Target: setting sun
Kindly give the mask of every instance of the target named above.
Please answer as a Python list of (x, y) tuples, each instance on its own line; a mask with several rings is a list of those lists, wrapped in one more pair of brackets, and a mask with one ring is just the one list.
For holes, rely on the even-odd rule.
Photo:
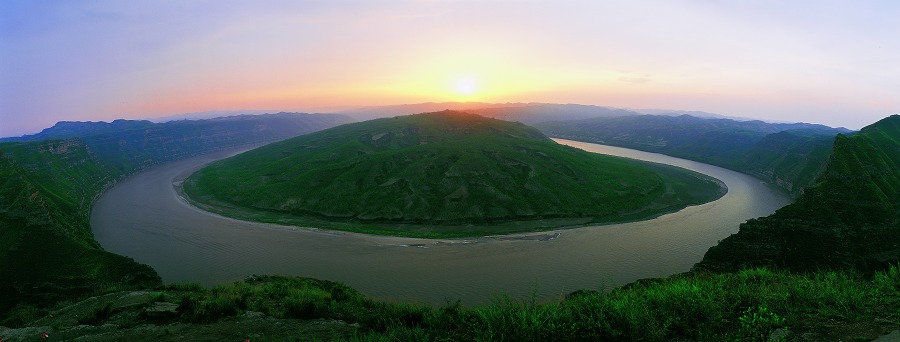
[(455, 89), (458, 94), (464, 96), (468, 96), (473, 95), (478, 92), (478, 84), (477, 80), (471, 77), (464, 77), (456, 80), (455, 85)]

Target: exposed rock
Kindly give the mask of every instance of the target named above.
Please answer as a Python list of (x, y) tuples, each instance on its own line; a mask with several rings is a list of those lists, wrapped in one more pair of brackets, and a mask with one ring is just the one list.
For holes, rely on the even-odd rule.
[(177, 304), (165, 302), (154, 302), (153, 304), (145, 309), (143, 313), (146, 318), (159, 321), (166, 320), (176, 317), (178, 314), (177, 310), (178, 306)]
[(873, 340), (873, 342), (900, 342), (900, 330), (895, 330), (890, 333)]
[(785, 341), (792, 333), (790, 330), (778, 328), (773, 331), (768, 337), (769, 342), (770, 341)]

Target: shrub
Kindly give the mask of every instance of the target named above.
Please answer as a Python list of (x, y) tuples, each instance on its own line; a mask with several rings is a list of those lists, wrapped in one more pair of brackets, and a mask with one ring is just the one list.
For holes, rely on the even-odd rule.
[(770, 310), (765, 306), (755, 306), (757, 307), (748, 308), (745, 312), (739, 319), (741, 326), (741, 331), (742, 335), (756, 341), (765, 341), (770, 333), (774, 330), (783, 326), (785, 319)]

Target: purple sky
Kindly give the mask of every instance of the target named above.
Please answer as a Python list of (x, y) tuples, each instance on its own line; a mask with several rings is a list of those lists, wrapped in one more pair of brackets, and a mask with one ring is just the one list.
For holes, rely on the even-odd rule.
[(900, 110), (900, 23), (900, 1), (711, 1), (284, 1), (248, 2), (208, 1), (9, 1), (0, 2), (0, 137), (34, 133), (61, 120), (101, 120), (149, 118), (188, 112), (243, 109), (292, 110), (333, 106), (379, 105), (438, 101), (533, 102), (597, 104), (617, 107), (698, 110), (767, 120), (812, 122), (857, 129)]

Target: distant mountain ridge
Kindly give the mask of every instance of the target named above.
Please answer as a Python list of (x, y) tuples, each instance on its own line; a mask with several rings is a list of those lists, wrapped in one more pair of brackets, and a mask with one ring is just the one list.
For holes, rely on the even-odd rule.
[(329, 114), (278, 113), (259, 115), (242, 115), (203, 120), (189, 120), (155, 123), (144, 120), (116, 120), (111, 123), (101, 122), (61, 122), (35, 135), (3, 139), (7, 141), (39, 141), (49, 139), (64, 139), (77, 138), (84, 142), (92, 153), (98, 154), (101, 159), (111, 159), (123, 153), (127, 156), (118, 167), (122, 170), (141, 169), (160, 163), (209, 152), (217, 149), (275, 141), (353, 121), (345, 116)]
[(495, 103), (473, 102), (442, 102), (438, 103), (428, 103), (365, 107), (337, 112), (362, 120), (370, 119), (448, 110), (460, 111), (477, 114), (487, 117), (509, 121), (516, 121), (528, 124), (553, 120), (571, 120), (598, 117), (604, 117), (634, 115), (640, 115), (640, 113), (630, 110), (603, 106), (571, 104), (537, 103)]
[(830, 152), (834, 136), (840, 133), (850, 133), (847, 129), (827, 127), (823, 125), (800, 123), (776, 124), (759, 121), (739, 121), (728, 119), (713, 119), (688, 116), (635, 115), (581, 120), (544, 122), (534, 125), (550, 136), (574, 140), (598, 143), (660, 153), (711, 164), (747, 173), (780, 187), (796, 196), (812, 183), (822, 170)]
[(779, 210), (771, 216), (749, 221), (741, 226), (740, 231), (711, 248), (695, 267), (700, 270), (727, 271), (756, 266), (772, 266), (800, 271), (839, 268), (852, 268), (866, 273), (886, 269), (889, 264), (900, 262), (900, 115), (893, 115), (862, 129), (857, 135), (837, 135), (825, 172), (796, 202)]
[(532, 124), (549, 121), (576, 120), (603, 117), (613, 117), (638, 115), (641, 114), (630, 110), (617, 108), (589, 105), (567, 104), (529, 104), (524, 106), (508, 107), (482, 108), (465, 110), (467, 112), (502, 120), (521, 122), (527, 124)]

